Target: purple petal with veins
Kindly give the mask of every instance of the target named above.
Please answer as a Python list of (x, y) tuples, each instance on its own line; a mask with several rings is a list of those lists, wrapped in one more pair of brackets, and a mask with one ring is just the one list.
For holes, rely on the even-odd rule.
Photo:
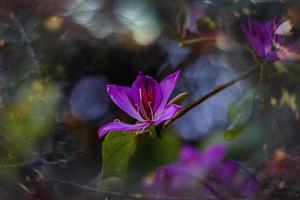
[(134, 125), (121, 122), (117, 121), (109, 123), (108, 123), (104, 125), (99, 129), (98, 133), (100, 138), (105, 136), (108, 132), (115, 131), (130, 131), (141, 130), (145, 129), (150, 125), (146, 122), (143, 122), (138, 124), (134, 124)]
[(180, 72), (181, 71), (177, 71), (177, 72), (171, 74), (165, 77), (159, 84), (161, 89), (162, 95), (162, 99), (160, 104), (155, 113), (154, 119), (155, 118), (156, 118), (161, 114), (162, 110), (166, 108), (168, 100), (174, 89), (176, 85), (179, 78)]
[(166, 105), (165, 109), (162, 110), (161, 114), (156, 117), (158, 118), (153, 120), (155, 120), (155, 124), (160, 124), (162, 122), (170, 119), (173, 118), (178, 111), (183, 107), (175, 104), (172, 104), (167, 106)]
[(130, 95), (130, 88), (121, 86), (113, 85), (108, 85), (107, 88), (107, 92), (110, 96), (113, 102), (120, 108), (132, 117), (140, 121), (144, 120), (142, 118), (137, 111), (135, 107), (132, 99)]

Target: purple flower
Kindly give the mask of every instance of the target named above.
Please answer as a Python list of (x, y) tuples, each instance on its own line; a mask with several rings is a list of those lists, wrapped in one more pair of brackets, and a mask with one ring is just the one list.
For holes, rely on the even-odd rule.
[(174, 104), (168, 104), (168, 100), (171, 94), (174, 89), (178, 79), (180, 71), (171, 74), (166, 77), (159, 83), (150, 76), (146, 76), (141, 73), (136, 78), (131, 87), (127, 87), (115, 85), (107, 85), (107, 91), (110, 96), (112, 100), (115, 104), (129, 115), (139, 122), (133, 125), (117, 121), (106, 124), (101, 127), (98, 132), (100, 138), (104, 137), (108, 132), (115, 131), (135, 131), (142, 132), (149, 127), (153, 125), (157, 125), (163, 122), (172, 118), (181, 107), (181, 106)]
[(184, 32), (183, 33), (183, 38), (184, 38), (188, 37), (186, 36), (192, 33), (196, 34), (200, 33), (199, 32), (197, 25), (197, 21), (205, 15), (205, 12), (203, 7), (197, 4), (193, 5), (191, 5), (186, 8), (185, 11), (185, 21), (183, 27)]
[(288, 21), (282, 22), (281, 20), (275, 19), (268, 21), (265, 25), (253, 19), (248, 19), (248, 26), (243, 26), (242, 29), (248, 41), (250, 42), (251, 46), (258, 56), (263, 57), (266, 61), (287, 60), (293, 60), (299, 58), (299, 44), (296, 42), (290, 42), (285, 46), (285, 36), (291, 35), (291, 29), (292, 27)]
[(184, 22), (183, 26), (182, 39), (186, 39), (196, 37), (206, 37), (210, 36), (212, 37), (216, 35), (213, 31), (216, 29), (216, 26), (211, 19), (207, 16), (207, 12), (206, 11), (207, 9), (205, 5), (201, 3), (193, 3), (189, 5), (184, 9)]
[(203, 194), (211, 194), (217, 197), (248, 197), (253, 195), (256, 189), (257, 182), (254, 176), (247, 171), (236, 162), (232, 161), (223, 161), (226, 151), (225, 145), (221, 144), (217, 144), (207, 148), (204, 152), (199, 152), (196, 147), (188, 146), (184, 146), (181, 151), (179, 158), (175, 163), (164, 166), (156, 171), (153, 176), (147, 178), (144, 183), (144, 187), (148, 192), (162, 195), (173, 196), (185, 196), (189, 195), (195, 197), (203, 196)]

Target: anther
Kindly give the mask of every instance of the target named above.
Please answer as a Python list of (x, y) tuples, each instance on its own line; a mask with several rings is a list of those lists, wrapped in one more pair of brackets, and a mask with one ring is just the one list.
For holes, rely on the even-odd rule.
[(142, 90), (143, 89), (139, 88), (139, 94), (140, 102), (142, 102)]

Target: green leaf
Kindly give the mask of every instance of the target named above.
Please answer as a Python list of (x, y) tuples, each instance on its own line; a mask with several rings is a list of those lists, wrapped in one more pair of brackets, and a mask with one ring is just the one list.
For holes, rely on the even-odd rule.
[(236, 102), (233, 103), (229, 106), (228, 117), (230, 124), (224, 134), (224, 138), (227, 140), (231, 140), (235, 138), (241, 134), (244, 130), (247, 124), (251, 117), (253, 111), (253, 107), (255, 92), (251, 91), (242, 98)]
[(153, 171), (159, 167), (167, 164), (176, 160), (180, 151), (182, 145), (182, 141), (176, 134), (176, 130), (168, 129), (163, 133), (163, 137), (160, 139), (156, 139), (148, 137), (144, 137), (139, 144), (136, 152), (133, 156), (131, 161), (129, 165), (128, 173), (126, 174), (130, 179), (137, 180), (141, 179), (147, 174)]
[(102, 191), (112, 191), (116, 192), (117, 191), (121, 191), (124, 185), (124, 181), (121, 178), (117, 177), (110, 177), (102, 180), (97, 184), (97, 188), (101, 190)]
[(137, 137), (135, 133), (133, 132), (110, 132), (105, 138), (102, 147), (102, 174), (103, 178), (112, 177), (118, 177), (122, 176), (126, 172), (129, 161), (136, 148), (137, 144)]
[(183, 103), (185, 99), (189, 94), (186, 92), (182, 92), (184, 93), (181, 93), (172, 99), (169, 103), (170, 104), (175, 104), (179, 105)]

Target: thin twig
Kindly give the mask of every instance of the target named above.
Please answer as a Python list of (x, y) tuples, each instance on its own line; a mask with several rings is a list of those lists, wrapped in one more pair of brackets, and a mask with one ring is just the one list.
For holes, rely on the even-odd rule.
[(82, 157), (88, 155), (88, 153), (76, 155), (74, 154), (68, 158), (64, 159), (60, 159), (52, 161), (48, 161), (45, 157), (47, 154), (46, 152), (43, 156), (42, 154), (41, 156), (36, 158), (35, 160), (26, 162), (20, 163), (4, 164), (0, 165), (0, 170), (3, 169), (12, 168), (16, 168), (28, 166), (33, 165), (55, 165), (64, 164), (68, 164), (77, 160), (77, 159)]
[[(180, 69), (182, 72), (192, 63), (199, 58), (199, 54), (201, 50), (201, 48), (193, 48), (180, 62), (173, 67), (172, 66), (172, 71), (176, 71)], [(182, 47), (183, 47), (189, 44), (199, 42), (197, 43), (202, 43), (214, 41), (217, 39), (214, 37), (204, 37), (202, 38), (196, 38), (188, 40), (180, 41), (179, 42), (179, 46)], [(166, 75), (170, 73), (170, 71), (167, 70), (163, 70), (158, 74), (162, 75)]]
[(22, 163), (10, 164), (6, 164), (0, 165), (0, 171), (2, 169), (13, 168), (22, 167), (23, 166), (32, 164), (32, 162), (25, 162), (27, 163)]
[(17, 16), (13, 15), (9, 16), (16, 25), (19, 31), (21, 38), (23, 44), (27, 55), (30, 57), (33, 64), (35, 68), (36, 75), (39, 79), (41, 75), (40, 70), (40, 65), (35, 53), (32, 47), (24, 29), (20, 21)]
[(254, 66), (245, 72), (241, 74), (237, 77), (223, 84), (216, 87), (211, 91), (203, 96), (199, 98), (183, 109), (176, 114), (175, 117), (165, 123), (164, 128), (165, 128), (175, 121), (175, 120), (179, 118), (192, 109), (205, 101), (214, 95), (221, 91), (238, 82), (241, 80), (245, 79), (259, 69), (258, 65), (256, 63)]
[(44, 178), (46, 181), (53, 182), (61, 184), (69, 185), (74, 187), (79, 188), (86, 190), (95, 192), (103, 196), (112, 196), (124, 199), (143, 199), (162, 200), (190, 200), (193, 198), (183, 197), (175, 197), (157, 196), (151, 196), (137, 193), (139, 194), (130, 194), (118, 192), (106, 191), (102, 191), (94, 187), (93, 187), (72, 182), (58, 179), (54, 178)]

